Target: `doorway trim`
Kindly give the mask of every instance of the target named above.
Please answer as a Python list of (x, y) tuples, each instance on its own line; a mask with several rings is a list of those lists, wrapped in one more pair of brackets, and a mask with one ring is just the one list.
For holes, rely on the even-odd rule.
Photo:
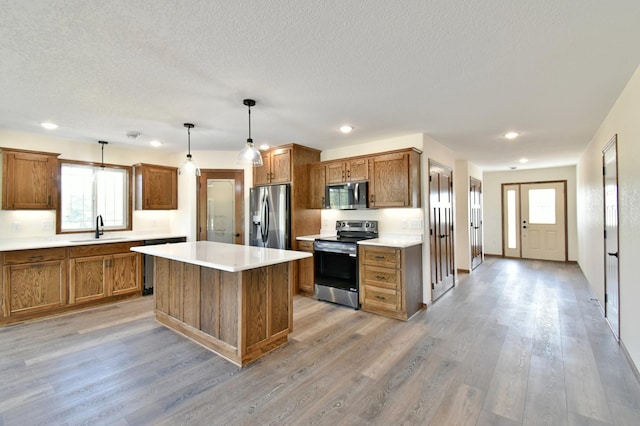
[(203, 240), (207, 240), (206, 219), (207, 212), (206, 209), (206, 203), (202, 203), (202, 199), (206, 200), (207, 192), (207, 186), (206, 184), (208, 179), (233, 179), (235, 182), (235, 190), (236, 206), (235, 211), (236, 233), (235, 244), (244, 244), (245, 236), (245, 232), (244, 213), (245, 209), (244, 190), (244, 169), (201, 169), (201, 175), (198, 179), (196, 190), (197, 208), (197, 229), (196, 236), (198, 241)]
[[(505, 195), (504, 197), (505, 186), (518, 186), (516, 203), (518, 207), (518, 224), (520, 222), (519, 218), (521, 202), (521, 185), (542, 184), (549, 184), (562, 183), (564, 187), (563, 205), (564, 213), (564, 239), (565, 243), (564, 248), (564, 261), (568, 262), (568, 248), (569, 244), (568, 239), (567, 194), (567, 180), (552, 180), (548, 181), (516, 182), (501, 183), (501, 219), (502, 247), (502, 257), (512, 257), (510, 256), (505, 256), (506, 250), (505, 240), (506, 242), (505, 229), (506, 222), (505, 213)], [(522, 258), (522, 244), (521, 241), (518, 245), (518, 249), (519, 255), (515, 258)], [(521, 227), (519, 226), (520, 231), (519, 236), (521, 233)]]
[[(617, 265), (617, 281), (610, 286), (617, 288), (618, 307), (617, 312), (617, 327), (611, 323), (609, 313), (608, 303), (609, 286), (607, 278), (607, 259), (609, 255), (607, 248), (607, 239), (606, 235), (607, 231), (606, 178), (606, 169), (605, 154), (611, 149), (615, 150), (616, 165), (615, 172), (616, 198), (616, 206), (619, 206), (618, 176), (617, 134), (615, 134), (602, 149), (603, 201), (603, 225), (604, 229), (603, 236), (604, 285), (604, 308), (605, 318), (616, 339), (620, 342), (620, 332), (621, 326), (620, 321), (621, 317), (620, 312), (620, 285), (619, 268), (620, 264), (619, 255), (619, 226), (616, 226), (616, 250), (615, 254)], [(616, 224), (619, 224), (619, 211), (616, 207)]]

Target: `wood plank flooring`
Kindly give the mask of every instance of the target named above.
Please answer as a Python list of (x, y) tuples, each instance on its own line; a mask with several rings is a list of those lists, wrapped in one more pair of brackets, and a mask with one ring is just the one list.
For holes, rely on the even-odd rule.
[(167, 425), (190, 424), (217, 425), (400, 425), (640, 425), (640, 386), (576, 264), (489, 258), (471, 274), (461, 278), (459, 285), (407, 323), (302, 297), (294, 298), (294, 330), (287, 344), (243, 370), (155, 322), (152, 313), (152, 298), (147, 297), (37, 321), (0, 328), (0, 426), (102, 424), (133, 425)]

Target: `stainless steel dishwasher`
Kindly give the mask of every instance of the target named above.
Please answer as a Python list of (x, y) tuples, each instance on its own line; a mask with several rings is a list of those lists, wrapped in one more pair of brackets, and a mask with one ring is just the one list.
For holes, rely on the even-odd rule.
[[(144, 270), (143, 278), (144, 284), (143, 291), (143, 295), (153, 295), (153, 283), (154, 267), (153, 256), (149, 255), (144, 255), (144, 265), (143, 272)], [(186, 241), (186, 237), (174, 237), (172, 238), (168, 238), (154, 239), (144, 240), (143, 245), (155, 245), (177, 243)]]

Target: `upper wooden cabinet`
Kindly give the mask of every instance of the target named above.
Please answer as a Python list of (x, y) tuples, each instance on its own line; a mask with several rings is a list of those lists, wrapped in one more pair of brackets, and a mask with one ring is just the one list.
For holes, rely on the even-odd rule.
[(326, 166), (323, 164), (314, 164), (309, 169), (310, 184), (309, 191), (309, 208), (314, 209), (320, 209), (325, 207)]
[(6, 148), (0, 148), (2, 152), (2, 208), (8, 210), (53, 210), (57, 207), (58, 156), (61, 154), (30, 151)]
[(291, 147), (278, 147), (261, 153), (263, 160), (263, 166), (254, 167), (253, 172), (253, 176), (254, 186), (261, 185), (287, 183), (291, 182), (292, 176), (292, 164), (291, 157), (292, 151)]
[(345, 161), (330, 162), (326, 166), (326, 184), (340, 183), (354, 181), (365, 181), (369, 179), (369, 158), (358, 158)]
[(136, 195), (135, 206), (136, 210), (164, 210), (177, 209), (177, 168), (148, 164), (140, 163), (135, 165), (134, 164), (136, 188)]
[(420, 184), (420, 151), (413, 149), (374, 156), (370, 161), (371, 167), (371, 173), (369, 181), (369, 206), (373, 208), (392, 207), (410, 207), (417, 208), (421, 207)]

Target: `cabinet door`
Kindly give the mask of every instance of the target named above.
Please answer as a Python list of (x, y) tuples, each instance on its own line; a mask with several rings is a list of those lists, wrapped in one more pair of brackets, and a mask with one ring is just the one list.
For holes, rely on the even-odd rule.
[(159, 167), (149, 165), (143, 167), (142, 192), (144, 209), (151, 209), (162, 210), (177, 209), (177, 170), (173, 168)]
[[(315, 281), (314, 266), (314, 257), (305, 258), (298, 261), (298, 290), (307, 293), (314, 293)], [(297, 249), (301, 251), (313, 253), (313, 241), (298, 241), (298, 245)]]
[(138, 276), (139, 272), (140, 256), (138, 253), (130, 252), (132, 253), (114, 254), (108, 262), (111, 281), (110, 286), (112, 295), (117, 295), (127, 293), (135, 292), (139, 290), (139, 283)]
[(106, 296), (106, 287), (108, 259), (110, 257), (104, 256), (92, 256), (90, 257), (76, 258), (70, 260), (70, 286), (69, 303), (80, 303), (96, 299), (102, 298)]
[(270, 184), (271, 168), (271, 157), (270, 153), (262, 153), (263, 162), (263, 166), (253, 166), (253, 180), (254, 186)]
[(358, 159), (347, 162), (346, 167), (347, 171), (346, 176), (347, 180), (352, 181), (365, 181), (369, 179), (369, 161), (368, 157), (363, 159)]
[(325, 207), (325, 165), (315, 165), (310, 168), (310, 173), (309, 208), (316, 209), (320, 209)]
[(331, 163), (326, 165), (326, 184), (340, 183), (345, 181), (345, 163), (341, 161), (339, 162)]
[(370, 184), (370, 207), (405, 207), (410, 206), (409, 165), (409, 155), (402, 153), (377, 156), (372, 159), (372, 174)]
[(65, 268), (66, 262), (62, 260), (54, 261), (3, 266), (3, 273), (5, 305), (4, 309), (6, 315), (22, 314), (31, 312), (42, 311), (61, 306), (65, 303), (64, 283), (66, 283)]
[(271, 152), (271, 170), (270, 183), (274, 184), (279, 183), (287, 183), (291, 181), (291, 148), (283, 148), (281, 149), (277, 149)]
[(4, 151), (3, 156), (3, 209), (16, 210), (50, 210), (56, 208), (57, 191), (55, 175), (57, 168), (57, 157), (50, 155)]

